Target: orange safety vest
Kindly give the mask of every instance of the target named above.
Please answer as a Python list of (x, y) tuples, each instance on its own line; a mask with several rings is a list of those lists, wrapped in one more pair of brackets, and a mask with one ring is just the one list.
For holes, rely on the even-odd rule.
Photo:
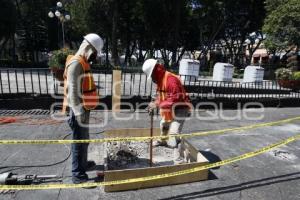
[[(165, 100), (167, 95), (167, 90), (166, 92), (167, 84), (167, 80), (169, 76), (173, 76), (175, 77), (181, 82), (181, 81), (179, 77), (176, 75), (170, 72), (166, 71), (164, 75), (163, 80), (157, 86), (157, 91), (159, 95), (159, 103)], [(160, 114), (163, 120), (167, 122), (171, 122), (174, 118), (172, 111), (172, 108), (168, 109), (160, 109)], [(187, 107), (189, 110), (191, 107), (189, 98), (182, 84), (182, 82), (181, 84), (182, 99), (181, 103), (184, 103)]]
[(93, 76), (90, 70), (90, 64), (87, 62), (80, 56), (69, 55), (66, 62), (64, 74), (64, 92), (63, 111), (61, 112), (65, 113), (68, 105), (67, 98), (67, 71), (70, 64), (72, 62), (75, 60), (79, 62), (81, 65), (84, 73), (82, 78), (81, 91), (82, 104), (85, 109), (87, 110), (91, 110), (96, 108), (99, 103), (99, 97), (94, 80)]

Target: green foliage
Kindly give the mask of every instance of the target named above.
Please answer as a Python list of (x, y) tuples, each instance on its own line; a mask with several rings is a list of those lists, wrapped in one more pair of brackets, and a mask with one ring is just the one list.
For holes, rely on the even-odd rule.
[(269, 12), (273, 12), (272, 11), (277, 9), (279, 5), (285, 4), (288, 0), (265, 0), (265, 7), (267, 11), (267, 12), (271, 13)]
[[(86, 16), (79, 15), (86, 20), (88, 30), (92, 30), (102, 36), (108, 41), (110, 50), (117, 49), (119, 53), (125, 53), (128, 57), (133, 52), (144, 50), (147, 51), (146, 57), (153, 57), (154, 50), (161, 50), (162, 56), (166, 64), (170, 63), (174, 64), (176, 59), (180, 59), (179, 55), (172, 57), (170, 62), (169, 52), (176, 52), (179, 48), (182, 51), (193, 51), (201, 49), (206, 54), (213, 43), (219, 40), (223, 40), (226, 33), (226, 41), (234, 41), (225, 45), (229, 49), (234, 49), (240, 52), (229, 52), (233, 56), (242, 54), (242, 46), (237, 48), (232, 44), (244, 45), (239, 41), (244, 41), (246, 36), (255, 31), (260, 31), (265, 13), (263, 1), (247, 0), (241, 1), (229, 0), (231, 1), (210, 0), (141, 0), (132, 1), (116, 0), (90, 0), (90, 5)], [(137, 60), (143, 61), (143, 59), (140, 53)], [(114, 40), (118, 41), (118, 47), (115, 47)], [(117, 31), (113, 31), (115, 23)], [(117, 16), (116, 20), (113, 19), (116, 14)]]
[(281, 80), (291, 80), (293, 76), (293, 73), (291, 69), (285, 68), (280, 68), (278, 69), (277, 69), (275, 73), (276, 77), (276, 79)]
[[(197, 20), (199, 20), (200, 39), (201, 49), (205, 49), (205, 53), (209, 50), (212, 44), (217, 43), (221, 43), (229, 52), (227, 55), (235, 66), (242, 66), (239, 62), (243, 59), (244, 53), (244, 42), (249, 35), (254, 32), (259, 36), (257, 39), (263, 40), (261, 32), (264, 17), (265, 17), (264, 1), (248, 0), (239, 1), (233, 0), (194, 0), (193, 2), (202, 5), (193, 11), (198, 13)], [(252, 45), (250, 53), (255, 51)]]
[(10, 0), (0, 0), (0, 6), (1, 4), (0, 11), (0, 41), (3, 37), (7, 37), (14, 33), (16, 26), (16, 9), (13, 2)]
[(275, 52), (280, 50), (284, 50), (292, 47), (293, 46), (300, 46), (300, 25), (299, 27), (300, 21), (300, 5), (299, 0), (283, 0), (279, 1), (279, 0), (274, 1), (272, 0), (268, 0), (266, 3), (266, 7), (268, 11), (267, 17), (264, 23), (263, 30), (267, 35), (267, 39), (265, 43), (266, 47), (271, 51)]
[(31, 56), (29, 59), (30, 61), (34, 61), (34, 57), (35, 52), (40, 51), (46, 51), (49, 44), (48, 39), (49, 30), (48, 29), (47, 23), (49, 19), (48, 14), (51, 4), (50, 0), (27, 0), (25, 1), (15, 0), (18, 13), (17, 28), (18, 44), (17, 49), (18, 47), (19, 52), (24, 52), (24, 54), (20, 56), (26, 58), (26, 53), (29, 52)]
[(66, 4), (66, 10), (70, 11), (71, 20), (67, 22), (68, 34), (70, 40), (73, 41), (79, 41), (81, 42), (83, 36), (90, 32), (95, 32), (95, 29), (91, 29), (88, 25), (89, 22), (87, 18), (90, 11), (91, 4), (92, 4), (96, 1), (94, 0), (77, 0), (73, 2), (75, 3), (70, 3)]
[[(155, 51), (160, 50), (166, 65), (176, 66), (184, 51), (190, 51), (201, 50), (201, 56), (205, 55), (211, 48), (213, 44), (222, 43), (228, 50), (232, 61), (242, 54), (243, 57), (243, 42), (246, 36), (253, 32), (257, 32), (261, 31), (262, 22), (265, 15), (265, 11), (263, 5), (264, 1), (252, 0), (142, 0), (67, 0), (62, 2), (64, 3), (66, 10), (70, 12), (71, 20), (65, 23), (66, 42), (70, 44), (71, 48), (78, 46), (78, 43), (82, 41), (82, 36), (88, 33), (93, 32), (97, 33), (103, 37), (105, 41), (104, 51), (111, 52), (113, 60), (124, 53), (128, 59), (133, 53), (137, 57), (139, 62), (143, 62), (146, 57), (153, 57)], [(33, 56), (36, 51), (43, 51), (51, 49), (56, 49), (61, 39), (61, 25), (56, 17), (50, 19), (47, 15), (50, 9), (55, 6), (56, 1), (50, 0), (0, 0), (0, 2), (14, 2), (11, 4), (19, 4), (17, 14), (18, 22), (18, 38), (19, 52), (24, 51), (26, 56), (30, 52)], [(4, 24), (5, 23), (0, 23), (0, 27)]]
[(294, 72), (292, 76), (292, 79), (295, 80), (300, 80), (300, 71), (296, 72)]
[(276, 70), (275, 75), (276, 73), (276, 78), (279, 80), (300, 80), (300, 71), (293, 72), (291, 69), (287, 68), (280, 68)]
[(48, 64), (50, 68), (55, 68), (64, 69), (66, 61), (68, 55), (72, 55), (76, 52), (73, 50), (71, 50), (67, 48), (63, 48), (63, 49), (56, 50), (51, 52), (50, 55), (49, 59)]
[(10, 38), (12, 38), (14, 33), (15, 33), (16, 27), (16, 10), (14, 4), (11, 0), (0, 0), (0, 44), (0, 54), (1, 56), (1, 51), (9, 39)]

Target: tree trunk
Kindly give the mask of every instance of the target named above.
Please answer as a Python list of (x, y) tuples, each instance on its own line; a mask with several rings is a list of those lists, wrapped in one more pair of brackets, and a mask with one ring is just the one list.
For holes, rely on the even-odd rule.
[(129, 51), (129, 59), (130, 57), (129, 61), (129, 65), (132, 65), (131, 58), (136, 48), (136, 40), (133, 45), (132, 46), (132, 47)]
[(181, 51), (181, 53), (180, 53), (176, 62), (176, 65), (179, 66), (179, 62), (184, 54), (185, 53), (185, 49), (184, 47)]
[(130, 42), (128, 38), (127, 37), (126, 48), (125, 57), (124, 62), (125, 66), (128, 66), (128, 64), (130, 61), (131, 56), (130, 55)]
[(117, 34), (118, 16), (118, 2), (119, 1), (115, 0), (113, 2), (113, 8), (112, 31), (112, 62), (115, 67), (120, 65), (118, 53), (118, 41)]
[(174, 67), (175, 69), (176, 65), (177, 55), (177, 50), (175, 47), (172, 51), (171, 63), (171, 67)]
[(139, 51), (138, 58), (138, 62), (141, 63), (144, 61), (144, 57), (142, 52), (142, 48), (140, 44), (139, 46)]
[(181, 19), (181, 13), (180, 6), (181, 2), (180, 0), (176, 0), (175, 3), (175, 22), (174, 33), (171, 34), (174, 34), (173, 41), (172, 56), (171, 60), (172, 60), (171, 65), (173, 68), (174, 64), (176, 67), (177, 54), (178, 42), (179, 38), (179, 34)]
[(2, 51), (5, 47), (6, 43), (8, 42), (9, 38), (3, 38), (0, 42), (0, 57), (2, 52)]
[(106, 66), (107, 68), (110, 64), (109, 61), (109, 40), (107, 36), (106, 43), (106, 53), (105, 51), (106, 55), (106, 59), (105, 62), (106, 62)]
[(16, 64), (17, 61), (16, 56), (16, 43), (14, 33), (12, 35), (12, 46), (13, 44), (12, 50), (13, 48), (13, 53), (12, 57), (14, 57), (12, 59), (14, 64)]
[(169, 50), (165, 49), (161, 49), (160, 52), (161, 50), (161, 54), (164, 62), (164, 66), (167, 68), (171, 67), (170, 66), (169, 62), (170, 62), (169, 58), (169, 54), (166, 52)]

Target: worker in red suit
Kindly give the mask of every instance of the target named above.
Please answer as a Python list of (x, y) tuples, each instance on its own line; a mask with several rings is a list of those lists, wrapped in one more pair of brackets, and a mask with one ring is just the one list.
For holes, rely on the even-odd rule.
[(156, 59), (149, 59), (144, 62), (143, 67), (143, 72), (147, 75), (148, 79), (152, 81), (157, 84), (157, 98), (153, 101), (149, 103), (148, 108), (149, 112), (152, 112), (155, 108), (159, 107), (160, 111), (161, 118), (160, 127), (162, 136), (170, 136), (168, 140), (162, 139), (155, 141), (154, 146), (167, 146), (174, 149), (174, 163), (182, 163), (184, 159), (180, 155), (180, 149), (178, 148), (180, 143), (180, 137), (175, 137), (181, 133), (186, 118), (190, 116), (190, 112), (191, 106), (189, 97), (187, 95), (179, 77), (172, 73), (165, 70), (165, 67), (161, 64), (158, 63)]

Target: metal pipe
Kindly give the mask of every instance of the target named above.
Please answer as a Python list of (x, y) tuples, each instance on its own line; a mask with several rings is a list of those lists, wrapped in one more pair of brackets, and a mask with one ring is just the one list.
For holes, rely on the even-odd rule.
[(64, 26), (64, 18), (61, 22), (62, 28), (62, 34), (63, 44), (63, 48), (65, 48), (65, 39)]
[(1, 94), (5, 93), (4, 92), (3, 90), (2, 79), (2, 70), (0, 70), (0, 82), (1, 90)]
[[(151, 138), (150, 143), (150, 160), (149, 163), (151, 168), (153, 164), (153, 141)], [(151, 120), (150, 125), (150, 137), (153, 137), (153, 111), (150, 111), (150, 116)]]
[(19, 89), (18, 85), (19, 87), (18, 82), (17, 70), (16, 69), (14, 70), (15, 74), (15, 80), (16, 84), (17, 94), (19, 93)]

